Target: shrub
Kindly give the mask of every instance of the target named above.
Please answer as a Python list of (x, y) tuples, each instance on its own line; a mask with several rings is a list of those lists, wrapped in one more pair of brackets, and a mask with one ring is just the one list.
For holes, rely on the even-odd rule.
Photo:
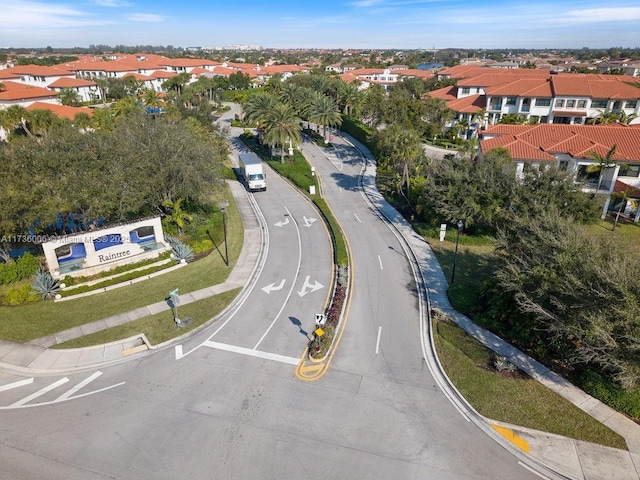
[(640, 389), (626, 389), (617, 384), (612, 380), (597, 372), (592, 370), (585, 370), (576, 380), (576, 384), (587, 393), (618, 411), (626, 414), (634, 419), (640, 419)]
[(171, 246), (174, 257), (177, 261), (186, 260), (184, 261), (189, 261), (193, 259), (194, 255), (192, 248), (187, 245), (183, 242), (177, 238), (169, 235), (165, 235), (164, 240)]
[(213, 248), (213, 242), (209, 239), (204, 239), (200, 240), (194, 241), (189, 244), (195, 254), (205, 253)]
[(17, 258), (15, 262), (8, 264), (0, 263), (0, 284), (9, 284), (32, 276), (37, 270), (40, 264), (38, 259), (30, 253), (25, 253)]
[(12, 305), (10, 306), (20, 305), (24, 303), (36, 301), (39, 300), (37, 296), (33, 294), (31, 284), (25, 282), (25, 284), (9, 289), (0, 299), (0, 303), (4, 305)]
[(42, 267), (39, 267), (32, 285), (32, 289), (39, 293), (43, 299), (52, 299), (60, 290), (60, 281), (53, 278), (49, 272), (44, 270)]
[(506, 359), (506, 357), (502, 356), (496, 356), (493, 361), (494, 367), (498, 372), (507, 372), (511, 373), (516, 371), (517, 367)]

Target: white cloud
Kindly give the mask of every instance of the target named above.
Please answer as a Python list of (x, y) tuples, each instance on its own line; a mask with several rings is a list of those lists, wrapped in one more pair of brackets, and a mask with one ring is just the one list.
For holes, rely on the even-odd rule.
[(99, 6), (106, 7), (115, 7), (113, 8), (122, 7), (129, 7), (133, 5), (129, 2), (125, 0), (93, 0), (93, 3)]
[(608, 8), (604, 8), (596, 8), (568, 11), (566, 19), (568, 21), (582, 23), (596, 23), (616, 21), (640, 21), (640, 7), (614, 7)]
[(163, 22), (167, 19), (163, 15), (140, 13), (135, 13), (126, 16), (127, 20), (134, 22), (150, 23), (154, 23)]
[(3, 28), (11, 29), (22, 28), (39, 28), (43, 27), (52, 28), (60, 28), (80, 26), (103, 25), (101, 24), (111, 23), (92, 16), (84, 11), (61, 4), (51, 4), (34, 1), (17, 2), (13, 1), (4, 2), (0, 0), (0, 12), (2, 12), (2, 22)]

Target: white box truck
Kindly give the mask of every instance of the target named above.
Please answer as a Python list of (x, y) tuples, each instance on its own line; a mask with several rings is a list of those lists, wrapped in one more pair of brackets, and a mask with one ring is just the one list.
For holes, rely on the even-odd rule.
[(254, 191), (261, 190), (266, 191), (267, 186), (266, 183), (266, 175), (264, 171), (261, 159), (253, 152), (239, 154), (240, 171), (242, 176), (243, 181), (246, 185), (249, 191)]

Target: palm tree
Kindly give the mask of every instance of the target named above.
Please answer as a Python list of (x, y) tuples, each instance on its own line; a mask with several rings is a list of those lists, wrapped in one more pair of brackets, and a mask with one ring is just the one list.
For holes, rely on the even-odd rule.
[(290, 145), (295, 146), (299, 145), (301, 141), (299, 118), (291, 105), (282, 103), (278, 103), (269, 111), (264, 121), (264, 125), (266, 132), (264, 137), (267, 144), (273, 147), (279, 145), (281, 146), (281, 162), (284, 163), (284, 157), (285, 143), (290, 141)]
[(62, 105), (69, 106), (75, 106), (79, 105), (80, 101), (80, 97), (78, 93), (72, 89), (68, 88), (63, 88), (57, 96), (60, 101)]
[(30, 112), (23, 107), (18, 105), (13, 105), (3, 110), (0, 110), (0, 126), (9, 134), (21, 128), (30, 138), (36, 138), (28, 127), (28, 120), (30, 116)]
[(338, 126), (342, 124), (342, 117), (337, 108), (335, 101), (331, 98), (325, 95), (316, 95), (311, 100), (308, 115), (310, 121), (322, 125), (323, 129), (323, 135), (325, 142), (327, 139), (326, 132), (327, 126)]
[(594, 196), (599, 192), (602, 183), (605, 169), (613, 167), (617, 164), (612, 159), (617, 149), (617, 144), (614, 144), (609, 150), (604, 157), (598, 153), (594, 151), (587, 152), (586, 156), (598, 162), (599, 163), (590, 165), (585, 169), (589, 173), (598, 173), (599, 177), (597, 187)]
[(622, 212), (629, 202), (631, 202), (633, 208), (637, 208), (638, 201), (631, 196), (639, 190), (635, 187), (626, 184), (624, 188), (612, 194), (613, 197), (620, 201), (616, 214), (615, 220), (612, 229), (613, 232), (617, 226), (620, 216)]
[(259, 141), (261, 142), (266, 118), (278, 103), (278, 101), (275, 95), (265, 92), (259, 92), (259, 93), (252, 95), (245, 105), (243, 106), (244, 118), (247, 123), (255, 125), (258, 130)]
[(91, 118), (91, 126), (96, 129), (107, 131), (111, 131), (115, 124), (115, 120), (114, 111), (109, 108), (96, 108), (93, 110), (93, 114)]
[(178, 234), (180, 235), (185, 225), (185, 222), (189, 222), (193, 220), (193, 216), (189, 214), (182, 208), (183, 198), (179, 198), (174, 201), (167, 200), (163, 202), (163, 206), (170, 210), (170, 214), (168, 220), (176, 225), (178, 229)]
[(343, 83), (338, 93), (339, 103), (342, 113), (348, 116), (357, 116), (362, 102), (363, 95), (355, 83), (349, 84)]
[[(408, 129), (398, 124), (393, 124), (382, 130), (378, 135), (377, 146), (381, 155), (388, 163), (396, 173), (397, 183), (396, 187), (399, 194), (403, 195), (409, 205), (410, 183), (410, 171), (422, 153), (422, 145), (420, 137), (415, 130)], [(401, 189), (406, 185), (406, 195)]]
[(155, 113), (163, 106), (164, 102), (158, 95), (158, 93), (154, 89), (150, 88), (143, 92), (142, 101), (145, 107), (147, 107), (151, 112)]
[(118, 101), (113, 107), (113, 113), (116, 118), (122, 117), (134, 112), (141, 111), (141, 106), (139, 105), (134, 97), (127, 97)]

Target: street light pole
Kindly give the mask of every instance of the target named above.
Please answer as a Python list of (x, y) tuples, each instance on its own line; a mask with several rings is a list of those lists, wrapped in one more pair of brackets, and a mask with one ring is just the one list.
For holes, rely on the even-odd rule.
[(464, 226), (464, 224), (462, 220), (458, 220), (457, 225), (458, 229), (456, 237), (456, 242), (454, 254), (452, 273), (451, 280), (451, 284), (453, 284), (455, 276), (456, 264), (458, 248), (459, 239), (460, 233)]
[(226, 215), (226, 208), (229, 203), (226, 199), (220, 202), (220, 204), (223, 222), (224, 243), (225, 249), (225, 265), (228, 266), (229, 264), (228, 251), (227, 238)]

